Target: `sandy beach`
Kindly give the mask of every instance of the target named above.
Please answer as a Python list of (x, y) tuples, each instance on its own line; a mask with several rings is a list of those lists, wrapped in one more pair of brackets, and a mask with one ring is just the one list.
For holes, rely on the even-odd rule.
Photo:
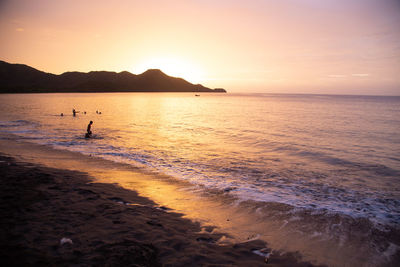
[(271, 1), (132, 1), (0, 0), (0, 126), (0, 264), (5, 266), (263, 266), (400, 267), (400, 0), (297, 1), (293, 0)]
[[(269, 254), (267, 263), (262, 255), (271, 252), (266, 243), (259, 240), (233, 244), (220, 245), (218, 241), (229, 234), (223, 234), (210, 226), (204, 227), (197, 222), (193, 222), (149, 199), (139, 196), (135, 191), (126, 189), (114, 184), (94, 182), (94, 178), (83, 171), (72, 170), (50, 167), (51, 157), (47, 157), (48, 164), (39, 164), (33, 160), (35, 153), (43, 158), (45, 148), (8, 140), (1, 142), (2, 153), (0, 157), (1, 187), (0, 191), (1, 203), (1, 232), (0, 251), (5, 266), (266, 266), (311, 266), (311, 263), (301, 262), (301, 256), (297, 254), (285, 254), (275, 251)], [(65, 152), (65, 164), (71, 164), (71, 160)], [(59, 163), (62, 159), (54, 157), (54, 162)], [(31, 160), (25, 155), (31, 155)]]

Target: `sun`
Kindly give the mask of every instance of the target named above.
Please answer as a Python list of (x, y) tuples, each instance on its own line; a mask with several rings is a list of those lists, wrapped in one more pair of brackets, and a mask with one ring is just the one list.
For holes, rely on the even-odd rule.
[(204, 80), (203, 73), (201, 69), (195, 65), (183, 60), (177, 58), (169, 57), (161, 57), (157, 58), (153, 58), (145, 60), (141, 63), (136, 66), (135, 67), (133, 72), (137, 74), (143, 73), (145, 71), (149, 69), (159, 69), (169, 76), (177, 77), (182, 78), (192, 83), (200, 83)]

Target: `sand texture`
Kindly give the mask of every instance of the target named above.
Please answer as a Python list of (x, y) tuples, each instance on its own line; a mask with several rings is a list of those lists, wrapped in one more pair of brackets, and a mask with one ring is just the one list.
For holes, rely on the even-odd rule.
[(222, 233), (215, 233), (212, 227), (202, 227), (176, 213), (168, 211), (167, 207), (159, 207), (149, 199), (138, 196), (136, 192), (122, 188), (112, 184), (93, 183), (91, 178), (84, 172), (56, 169), (24, 162), (19, 162), (10, 156), (0, 155), (0, 212), (0, 252), (3, 266), (311, 266), (311, 264), (299, 261), (299, 255), (274, 253), (269, 257), (267, 265), (264, 257), (255, 254), (254, 250), (265, 249), (266, 244), (258, 240), (244, 243), (221, 246), (216, 243), (222, 237)]

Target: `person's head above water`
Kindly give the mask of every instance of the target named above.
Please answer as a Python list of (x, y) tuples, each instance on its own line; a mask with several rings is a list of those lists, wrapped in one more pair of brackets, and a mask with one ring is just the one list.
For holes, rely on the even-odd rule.
[(93, 121), (90, 121), (90, 124), (93, 124)]

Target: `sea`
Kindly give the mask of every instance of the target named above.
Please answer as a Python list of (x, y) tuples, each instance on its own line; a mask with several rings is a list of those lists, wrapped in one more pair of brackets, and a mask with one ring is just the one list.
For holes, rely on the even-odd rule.
[[(0, 134), (17, 136), (20, 140), (85, 154), (163, 174), (214, 194), (223, 194), (235, 199), (235, 205), (241, 205), (257, 214), (259, 220), (274, 220), (274, 232), (286, 237), (286, 243), (301, 244), (292, 248), (305, 254), (322, 247), (330, 254), (320, 263), (332, 266), (399, 266), (400, 236), (400, 97), (391, 96), (308, 95), (266, 94), (202, 93), (198, 96), (193, 93), (68, 93), (64, 94), (0, 94)], [(92, 121), (93, 139), (84, 138), (88, 122)], [(274, 245), (266, 233), (262, 238)], [(313, 243), (318, 244), (308, 250), (303, 248)], [(79, 112), (72, 116), (72, 109)]]

